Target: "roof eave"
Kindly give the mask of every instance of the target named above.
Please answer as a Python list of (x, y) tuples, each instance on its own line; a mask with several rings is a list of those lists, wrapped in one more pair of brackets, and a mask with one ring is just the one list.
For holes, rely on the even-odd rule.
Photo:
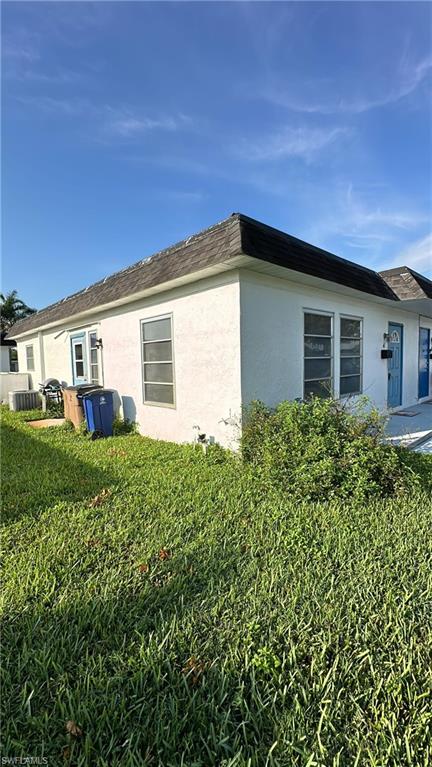
[(41, 332), (73, 323), (80, 323), (84, 320), (90, 319), (96, 315), (104, 313), (112, 309), (136, 302), (149, 296), (175, 289), (184, 285), (197, 282), (219, 274), (231, 271), (234, 272), (244, 264), (246, 257), (240, 253), (227, 260), (212, 266), (157, 285), (127, 296), (91, 308), (82, 312), (72, 314), (67, 317), (55, 320), (10, 336), (15, 340), (21, 340), (36, 335)]

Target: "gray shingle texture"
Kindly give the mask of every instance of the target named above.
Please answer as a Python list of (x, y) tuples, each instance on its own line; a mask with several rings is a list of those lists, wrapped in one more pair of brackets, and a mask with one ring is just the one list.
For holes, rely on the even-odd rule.
[[(130, 298), (142, 291), (200, 271), (243, 254), (270, 263), (339, 284), (372, 295), (396, 301), (406, 297), (414, 298), (412, 286), (389, 279), (389, 272), (379, 273), (334, 255), (239, 213), (235, 213), (219, 223), (121, 271), (111, 275), (87, 288), (41, 310), (27, 318), (16, 323), (9, 337), (33, 330), (50, 323), (60, 322), (71, 318), (75, 315), (119, 299)], [(431, 296), (432, 282), (410, 271), (423, 293)]]

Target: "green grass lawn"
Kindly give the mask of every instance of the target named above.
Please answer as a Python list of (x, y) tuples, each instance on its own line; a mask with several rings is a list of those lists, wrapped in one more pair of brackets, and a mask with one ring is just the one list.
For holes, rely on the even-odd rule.
[(424, 485), (405, 498), (372, 502), (366, 507), (349, 503), (303, 504), (266, 489), (234, 457), (217, 464), (193, 446), (178, 446), (131, 435), (92, 442), (64, 429), (31, 430), (19, 415), (4, 411), (2, 429), (3, 557), (2, 756), (46, 757), (48, 765), (199, 767), (394, 766), (432, 764), (432, 600), (431, 493), (432, 457), (417, 456), (415, 463)]

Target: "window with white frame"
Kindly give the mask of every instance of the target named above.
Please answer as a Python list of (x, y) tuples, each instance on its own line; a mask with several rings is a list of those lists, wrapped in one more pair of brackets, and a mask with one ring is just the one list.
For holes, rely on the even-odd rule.
[(90, 382), (94, 384), (100, 384), (99, 363), (98, 351), (97, 338), (97, 332), (89, 332), (89, 348), (90, 370)]
[(9, 350), (9, 368), (10, 372), (18, 372), (19, 368), (18, 367), (18, 356), (17, 349), (14, 347), (10, 347)]
[(28, 345), (30, 346), (26, 346), (26, 363), (27, 371), (33, 371), (35, 370), (34, 361), (34, 350), (33, 345)]
[(344, 396), (354, 394), (360, 394), (362, 390), (362, 319), (340, 316), (340, 396)]
[(175, 405), (174, 376), (172, 332), (172, 320), (170, 316), (143, 321), (141, 325), (142, 331), (144, 402), (161, 405), (171, 406)]
[(312, 396), (329, 397), (333, 391), (333, 315), (311, 312), (304, 312), (304, 399)]

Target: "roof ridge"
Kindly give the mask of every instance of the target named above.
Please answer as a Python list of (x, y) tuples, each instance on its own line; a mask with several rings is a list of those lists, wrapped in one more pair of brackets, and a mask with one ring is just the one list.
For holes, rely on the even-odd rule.
[(375, 276), (381, 276), (381, 273), (363, 265), (332, 253), (332, 252), (301, 239), (296, 237), (277, 228), (241, 213), (235, 215), (238, 215), (240, 222), (244, 221), (247, 223), (251, 223), (272, 231), (281, 236), (295, 242), (303, 248), (310, 248), (319, 254), (320, 253), (333, 258), (348, 265), (353, 266)]
[[(171, 254), (182, 247), (191, 243), (198, 241), (205, 235), (231, 221), (233, 218), (239, 215), (234, 213), (224, 219), (214, 224), (167, 247), (155, 252), (144, 258), (122, 269), (107, 275), (103, 278), (63, 298), (36, 311), (32, 316), (37, 316), (58, 306), (87, 292), (93, 288), (104, 284), (113, 278), (117, 278), (121, 275), (130, 273), (136, 269), (143, 267), (154, 261), (157, 257)], [(19, 322), (23, 322), (28, 318), (24, 318), (15, 323), (15, 326), (19, 326)]]

